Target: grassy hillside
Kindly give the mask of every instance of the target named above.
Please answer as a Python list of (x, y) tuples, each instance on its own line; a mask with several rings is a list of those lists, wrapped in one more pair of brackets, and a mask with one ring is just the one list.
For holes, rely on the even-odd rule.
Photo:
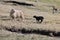
[[(60, 3), (60, 0), (37, 0), (41, 2), (53, 3)], [(37, 1), (35, 0), (28, 0), (31, 1)]]
[(52, 3), (60, 6), (60, 0), (40, 0), (40, 1), (48, 3)]
[[(55, 14), (52, 14), (52, 12), (51, 12), (51, 7), (49, 7), (50, 6), (50, 4), (53, 4), (56, 5), (56, 6), (59, 5), (60, 2), (59, 0), (39, 0), (38, 5), (35, 3), (36, 6), (35, 6), (36, 8), (32, 7), (32, 6), (21, 6), (21, 5), (13, 5), (13, 4), (9, 4), (7, 3), (6, 4), (4, 3), (4, 4), (2, 4), (0, 3), (0, 40), (60, 40), (60, 38), (57, 37), (51, 37), (46, 35), (41, 35), (41, 34), (34, 34), (34, 33), (30, 33), (29, 35), (28, 33), (24, 34), (22, 32), (11, 32), (11, 31), (9, 31), (10, 28), (13, 29), (14, 28), (16, 31), (20, 31), (18, 29), (22, 29), (25, 28), (26, 30), (36, 30), (39, 29), (39, 30), (48, 30), (49, 31), (50, 30), (50, 31), (56, 31), (56, 32), (60, 32), (60, 14), (56, 13)], [(24, 16), (25, 18), (23, 22), (20, 21), (17, 21), (17, 20), (11, 20), (9, 15), (10, 13), (9, 13), (12, 8), (19, 9), (20, 10), (21, 9), (24, 12)], [(44, 17), (44, 21), (41, 24), (40, 23), (36, 23), (36, 20), (33, 17), (34, 15), (37, 15), (37, 16), (39, 15)], [(29, 0), (29, 1), (35, 1), (35, 0)], [(14, 30), (11, 30), (14, 31)], [(25, 1), (25, 0), (24, 0)], [(27, 0), (26, 1), (27, 1)], [(23, 30), (22, 30), (23, 31)], [(39, 33), (40, 33), (40, 32)]]
[[(55, 4), (60, 6), (60, 0), (38, 0), (38, 2), (43, 2), (49, 4), (47, 3)], [(31, 1), (37, 1), (35, 0), (28, 0)]]
[[(39, 4), (37, 6), (38, 9), (40, 9), (41, 11), (45, 11), (45, 12), (51, 12), (52, 7), (51, 6), (55, 6), (57, 9), (60, 9), (60, 0), (38, 0), (38, 3), (36, 2), (36, 4)], [(36, 0), (29, 0), (29, 1), (34, 1), (35, 2)], [(50, 7), (49, 7), (50, 6)]]

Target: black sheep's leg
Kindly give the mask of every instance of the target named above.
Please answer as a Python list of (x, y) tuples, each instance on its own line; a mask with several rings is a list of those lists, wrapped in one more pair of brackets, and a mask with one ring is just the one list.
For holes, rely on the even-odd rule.
[(37, 22), (39, 23), (39, 19)]
[(39, 21), (40, 20), (36, 20), (37, 24)]
[(40, 23), (42, 23), (43, 19), (41, 19)]

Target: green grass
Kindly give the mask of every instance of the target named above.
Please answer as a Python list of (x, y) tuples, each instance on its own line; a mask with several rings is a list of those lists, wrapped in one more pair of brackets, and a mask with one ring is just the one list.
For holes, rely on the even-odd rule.
[(45, 2), (50, 3), (54, 2), (56, 0), (40, 0), (41, 2)]
[[(60, 1), (58, 0), (38, 0), (38, 1), (46, 3), (56, 4), (56, 5), (60, 6)], [(28, 0), (31, 1), (37, 1), (35, 0)]]
[[(60, 6), (60, 0), (37, 0), (42, 3), (42, 5), (47, 5), (47, 6), (42, 6), (41, 5), (41, 4), (36, 5), (36, 8), (40, 10), (41, 11), (48, 12), (52, 12), (51, 9), (53, 8), (49, 7), (46, 7), (49, 6), (53, 6), (52, 5), (56, 6), (56, 8), (59, 8)], [(36, 0), (28, 0), (30, 1), (34, 1), (35, 3)], [(47, 4), (44, 4), (45, 3)]]

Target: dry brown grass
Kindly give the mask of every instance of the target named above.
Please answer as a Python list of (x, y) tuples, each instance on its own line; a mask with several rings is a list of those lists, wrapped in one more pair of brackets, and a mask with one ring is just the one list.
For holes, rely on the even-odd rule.
[[(1, 7), (0, 11), (1, 9), (0, 13), (1, 17), (2, 17), (4, 18), (0, 18), (0, 23), (1, 21), (0, 25), (3, 25), (8, 27), (9, 26), (13, 26), (22, 27), (20, 26), (27, 28), (31, 28), (35, 29), (33, 28), (37, 29), (40, 28), (44, 29), (49, 30), (54, 30), (59, 31), (60, 27), (59, 28), (60, 24), (59, 26), (60, 22), (60, 17), (59, 19), (60, 15), (60, 14), (54, 14), (46, 12), (41, 12), (38, 10), (29, 9), (25, 7), (21, 6), (15, 6), (10, 5), (6, 6), (8, 5), (2, 5), (2, 3), (0, 7)], [(25, 21), (23, 22), (21, 22), (10, 20), (9, 15), (10, 8), (11, 9), (14, 7), (16, 9), (22, 9), (24, 13), (25, 17)], [(34, 18), (33, 19), (33, 15), (40, 15), (41, 17), (41, 15), (45, 18), (42, 24), (37, 24)], [(6, 16), (8, 17), (3, 17)], [(17, 7), (18, 7), (19, 8), (17, 8)], [(3, 11), (2, 12), (2, 10), (3, 10)], [(34, 24), (34, 22), (35, 22), (35, 23)], [(17, 26), (17, 24), (18, 24), (18, 25)], [(45, 28), (43, 28), (43, 27), (44, 27)], [(54, 28), (53, 29), (53, 27), (54, 27)]]
[[(47, 12), (42, 12), (38, 10), (34, 9), (27, 8), (26, 6), (19, 6), (7, 5), (9, 6), (1, 4), (0, 5), (0, 25), (3, 25), (3, 29), (4, 27), (11, 28), (13, 26), (17, 28), (21, 28), (19, 29), (23, 28), (30, 29), (38, 29), (45, 30), (58, 31), (60, 32), (60, 14), (53, 14), (50, 12), (51, 13)], [(41, 40), (39, 39), (44, 40), (57, 40), (58, 39), (59, 40), (59, 38), (54, 38), (46, 36), (43, 36), (35, 34), (25, 34), (27, 35), (23, 34), (20, 34), (7, 32), (3, 30), (4, 31), (1, 30), (0, 34), (1, 32), (0, 37), (0, 39), (3, 40), (9, 40), (7, 39), (12, 40)], [(22, 9), (25, 15), (25, 20), (23, 22), (19, 21), (14, 20), (16, 21), (13, 20), (10, 20), (9, 13), (9, 11), (13, 8), (18, 9)], [(39, 24), (40, 23), (36, 23), (36, 21), (33, 17), (33, 15), (39, 15), (44, 17), (44, 19), (43, 23)], [(3, 36), (6, 35), (8, 36)], [(2, 27), (1, 26), (1, 28), (2, 28)], [(7, 33), (9, 34), (6, 34)]]

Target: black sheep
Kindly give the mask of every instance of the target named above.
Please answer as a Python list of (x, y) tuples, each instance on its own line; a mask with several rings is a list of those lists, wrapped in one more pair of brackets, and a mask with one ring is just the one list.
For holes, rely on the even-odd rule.
[(33, 18), (35, 18), (38, 23), (40, 21), (41, 24), (44, 18), (43, 16), (35, 16), (34, 14)]

